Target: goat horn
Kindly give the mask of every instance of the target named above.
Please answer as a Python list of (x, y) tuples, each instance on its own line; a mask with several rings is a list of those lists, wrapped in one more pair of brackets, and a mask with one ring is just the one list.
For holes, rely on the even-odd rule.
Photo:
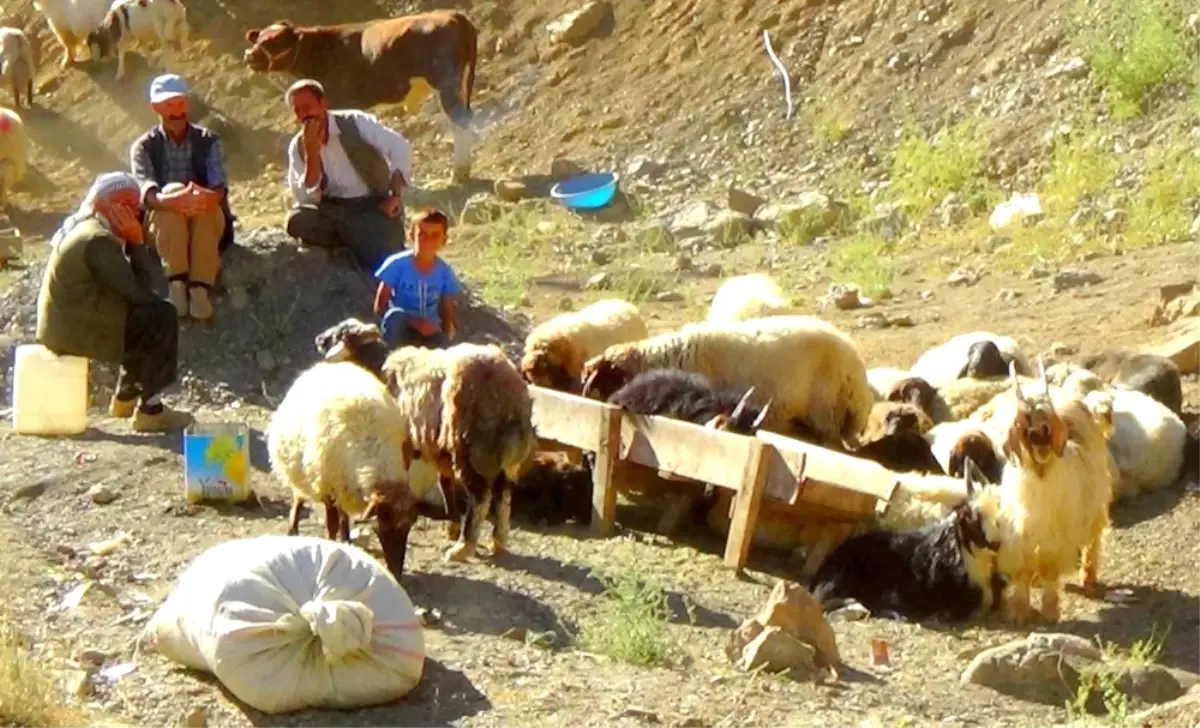
[(754, 392), (755, 387), (751, 386), (745, 392), (739, 400), (734, 409), (730, 415), (730, 419), (736, 421), (742, 416), (749, 401)]
[(972, 497), (974, 493), (974, 472), (976, 468), (972, 458), (968, 455), (964, 460), (963, 466), (964, 470), (964, 480), (966, 492), (968, 498)]
[(1026, 401), (1020, 386), (1016, 371), (1015, 360), (1010, 360), (1009, 365), (1010, 377), (1013, 384), (1016, 396), (1021, 401)]
[(599, 368), (597, 367), (591, 371), (584, 381), (581, 391), (581, 396), (587, 398), (590, 391), (599, 372)]
[(758, 416), (752, 424), (751, 427), (755, 430), (759, 429), (765, 421), (769, 410), (773, 403), (773, 399), (770, 399), (761, 410)]
[(1047, 374), (1044, 360), (1040, 355), (1038, 358), (1040, 377), (1043, 383), (1044, 389), (1046, 396), (1050, 396), (1050, 385)]

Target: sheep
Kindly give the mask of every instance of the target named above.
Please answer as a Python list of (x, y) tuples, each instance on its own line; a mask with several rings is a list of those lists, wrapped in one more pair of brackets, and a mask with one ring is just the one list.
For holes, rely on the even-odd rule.
[(166, 62), (171, 65), (171, 47), (181, 53), (184, 49), (190, 32), (184, 4), (179, 0), (114, 0), (103, 20), (102, 24), (90, 32), (86, 39), (93, 58), (101, 60), (114, 51), (118, 59), (116, 79), (121, 80), (125, 74), (125, 54), (132, 43), (157, 43), (162, 47)]
[(877, 402), (872, 410), (864, 445), (848, 452), (854, 456), (871, 460), (897, 472), (926, 472), (945, 474), (944, 470), (922, 435), (932, 427), (932, 423), (922, 409), (907, 403)]
[(650, 335), (645, 322), (635, 305), (620, 299), (606, 299), (594, 303), (578, 311), (561, 314), (535, 327), (526, 337), (524, 354), (521, 361), (521, 371), (526, 380), (535, 385), (578, 394), (583, 363), (613, 345), (643, 339)]
[[(464, 561), (475, 553), (481, 520), (485, 518), (494, 498), (497, 502), (492, 537), (492, 552), (495, 557), (506, 551), (510, 524), (512, 489), (523, 463), (538, 445), (532, 422), (532, 402), (527, 383), (498, 346), (461, 343), (441, 351), (403, 346), (389, 353), (382, 370), (387, 386), (410, 421), (408, 442), (415, 455), (436, 464), (442, 476), (447, 510), (451, 513), (450, 537), (458, 541), (444, 554), (447, 560)], [(453, 481), (461, 482), (468, 496), (465, 508), (460, 511)], [(455, 524), (455, 516), (461, 513), (461, 524)]]
[(1128, 389), (1139, 391), (1155, 399), (1177, 415), (1181, 415), (1183, 401), (1181, 375), (1178, 366), (1168, 358), (1159, 355), (1121, 350), (1106, 350), (1100, 353), (1080, 357), (1076, 363), (1098, 375), (1105, 382)]
[(641, 341), (612, 346), (586, 363), (583, 370), (583, 396), (606, 398), (640, 372), (658, 368), (677, 368), (707, 376), (717, 387), (755, 387), (759, 394), (774, 403), (762, 426), (780, 432), (807, 430), (819, 442), (857, 444), (874, 401), (866, 376), (866, 366), (853, 340), (831, 324), (813, 316), (785, 315), (728, 324), (695, 324), (682, 331), (665, 333)]
[(711, 323), (729, 323), (771, 316), (800, 313), (774, 280), (764, 274), (756, 273), (730, 278), (723, 282), (718, 289), (712, 301), (707, 321)]
[(1009, 424), (1003, 448), (1006, 459), (997, 498), (989, 515), (997, 519), (1001, 544), (997, 561), (999, 570), (1008, 578), (1011, 588), (1007, 600), (1011, 619), (1021, 624), (1032, 616), (1031, 590), (1040, 580), (1042, 616), (1055, 623), (1060, 617), (1061, 577), (1078, 566), (1082, 552), (1082, 586), (1089, 591), (1096, 589), (1103, 535), (1109, 524), (1108, 506), (1112, 499), (1112, 472), (1100, 419), (1077, 393), (1051, 387), (1042, 366), (1042, 392), (1026, 396), (1017, 380), (1015, 363), (1009, 363), (1015, 406), (997, 409), (992, 419)]
[(1096, 373), (1080, 366), (1062, 363), (1052, 366), (1046, 371), (1049, 381), (1090, 396), (1092, 402), (1102, 398), (1106, 401), (1098, 407), (1111, 421), (1111, 432), (1107, 441), (1116, 466), (1116, 498), (1127, 498), (1166, 487), (1177, 482), (1182, 473), (1189, 440), (1187, 428), (1183, 421), (1163, 403), (1146, 393), (1121, 386), (1108, 387)]
[(1001, 454), (993, 440), (981, 429), (978, 423), (966, 420), (952, 422), (944, 422), (935, 426), (924, 434), (925, 439), (929, 444), (931, 450), (946, 474), (955, 477), (962, 477), (964, 473), (964, 463), (969, 457), (978, 469), (983, 482), (990, 485), (999, 484), (1003, 469), (1003, 462)]
[(14, 107), (19, 108), (21, 104), (21, 89), (25, 90), (27, 107), (32, 107), (32, 101), (36, 66), (30, 41), (26, 34), (20, 29), (8, 27), (0, 27), (0, 82), (7, 82), (11, 87), (14, 99)]
[(570, 519), (585, 524), (591, 519), (593, 480), (590, 468), (569, 462), (561, 453), (535, 452), (526, 462), (515, 486), (512, 512), (514, 517), (521, 516), (533, 523), (543, 522), (549, 525), (558, 525)]
[(327, 537), (349, 541), (349, 518), (353, 516), (372, 521), (389, 570), (399, 580), (406, 556), (408, 534), (417, 516), (417, 504), (407, 485), (407, 463), (401, 445), (407, 436), (407, 423), (402, 411), (379, 380), (354, 364), (319, 362), (302, 373), (294, 382), (272, 416), (265, 436), (272, 471), (293, 495), (288, 534), (297, 535), (302, 505), (307, 501), (324, 503)]
[(110, 0), (34, 0), (33, 5), (45, 18), (52, 33), (64, 49), (64, 56), (60, 64), (63, 69), (76, 63), (75, 50), (78, 44), (86, 40), (89, 35), (102, 24), (110, 8)]
[(6, 205), (11, 193), (24, 177), (27, 169), (27, 156), (28, 140), (23, 120), (15, 110), (0, 108), (0, 205)]
[(906, 370), (893, 367), (872, 367), (867, 370), (868, 382), (877, 401), (885, 401), (898, 383), (912, 377), (911, 372)]
[(826, 610), (838, 600), (853, 599), (874, 613), (888, 612), (913, 620), (936, 618), (948, 621), (962, 621), (991, 610), (1005, 586), (996, 568), (998, 525), (977, 505), (973, 483), (973, 465), (968, 461), (964, 481), (967, 498), (939, 522), (914, 531), (898, 532), (876, 529), (851, 537), (836, 547), (822, 563), (808, 584), (814, 597)]
[(1015, 363), (1019, 375), (1032, 376), (1032, 369), (1013, 338), (979, 331), (956, 335), (944, 343), (923, 353), (911, 369), (912, 376), (920, 377), (936, 388), (963, 377), (982, 379), (1005, 376), (1009, 362)]

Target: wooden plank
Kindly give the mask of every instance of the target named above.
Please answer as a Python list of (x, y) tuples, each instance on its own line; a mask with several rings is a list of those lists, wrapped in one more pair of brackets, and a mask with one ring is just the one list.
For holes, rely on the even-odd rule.
[(742, 486), (746, 462), (756, 448), (756, 443), (752, 438), (707, 428), (690, 423), (659, 416), (644, 416), (622, 413), (621, 438), (621, 458), (682, 477), (736, 490)]
[(734, 498), (733, 511), (724, 557), (724, 564), (740, 572), (744, 567), (748, 557), (761, 504), (762, 496), (767, 480), (768, 462), (764, 455), (769, 446), (762, 442), (751, 438), (744, 438), (752, 444), (749, 457), (745, 460), (742, 475), (742, 483)]
[(1190, 326), (1165, 343), (1152, 348), (1152, 352), (1172, 360), (1183, 375), (1200, 373), (1200, 322), (1193, 321)]
[(566, 393), (531, 385), (529, 389), (533, 400), (533, 423), (539, 437), (586, 450), (596, 451), (610, 421), (611, 414), (620, 410), (614, 406)]
[[(776, 433), (760, 430), (755, 436), (773, 446), (777, 454), (771, 457), (766, 490), (768, 497), (790, 503), (795, 503), (811, 494), (824, 505), (838, 508), (838, 490), (847, 492), (845, 510), (856, 513), (863, 501), (855, 495), (862, 494), (878, 500), (889, 501), (898, 483), (896, 473), (874, 462), (790, 438)], [(815, 486), (815, 482), (828, 487), (824, 490)]]
[(602, 426), (600, 440), (597, 444), (595, 463), (593, 471), (593, 489), (591, 525), (592, 532), (606, 536), (612, 532), (615, 522), (617, 489), (614, 478), (620, 452), (621, 412), (616, 408), (611, 408), (605, 412), (608, 419)]

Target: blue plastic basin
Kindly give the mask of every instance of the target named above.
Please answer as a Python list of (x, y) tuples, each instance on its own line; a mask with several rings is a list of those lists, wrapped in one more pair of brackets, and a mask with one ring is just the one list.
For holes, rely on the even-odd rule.
[(619, 175), (612, 173), (592, 173), (572, 177), (555, 184), (550, 192), (551, 197), (570, 209), (597, 209), (607, 206), (614, 198), (619, 182)]

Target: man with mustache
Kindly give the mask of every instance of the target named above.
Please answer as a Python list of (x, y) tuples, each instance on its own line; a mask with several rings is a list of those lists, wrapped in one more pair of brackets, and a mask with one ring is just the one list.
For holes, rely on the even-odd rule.
[(161, 122), (134, 142), (131, 149), (132, 172), (141, 187), (147, 233), (167, 267), (171, 299), (179, 315), (210, 322), (213, 315), (211, 291), (218, 275), (221, 253), (233, 240), (233, 216), (228, 208), (226, 174), (223, 149), (219, 134), (189, 122), (189, 88), (183, 79), (173, 73), (155, 77), (150, 86), (150, 103)]
[(358, 110), (328, 110), (323, 86), (314, 79), (303, 79), (291, 85), (284, 97), (302, 128), (292, 139), (289, 149), (288, 185), (296, 205), (287, 218), (287, 232), (305, 244), (324, 247), (349, 247), (360, 265), (373, 272), (388, 256), (404, 249), (406, 240), (401, 193), (411, 182), (411, 145), (402, 135), (382, 125), (375, 116)]

